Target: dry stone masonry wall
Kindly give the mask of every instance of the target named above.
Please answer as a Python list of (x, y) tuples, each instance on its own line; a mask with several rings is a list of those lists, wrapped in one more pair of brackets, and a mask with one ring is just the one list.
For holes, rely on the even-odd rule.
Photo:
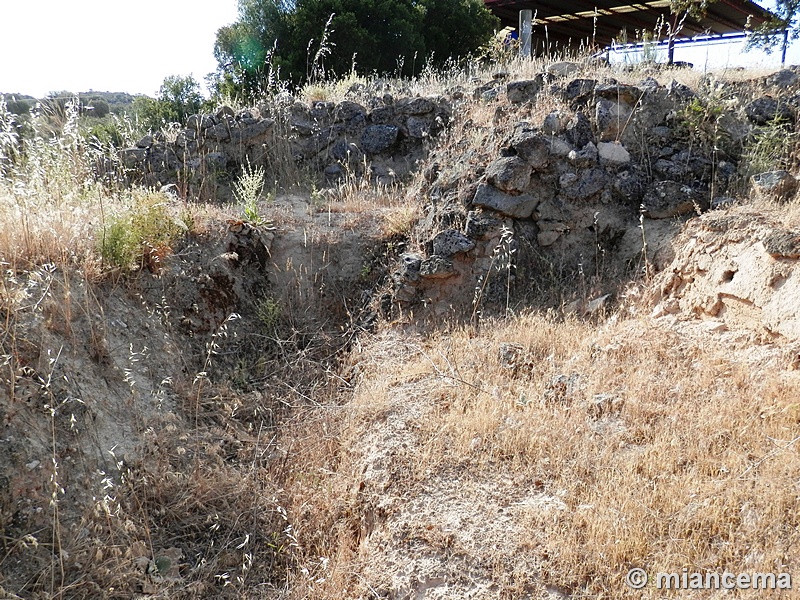
[(172, 183), (188, 187), (190, 192), (224, 195), (224, 184), (239, 174), (244, 165), (266, 167), (268, 181), (279, 179), (281, 169), (303, 167), (323, 176), (327, 182), (334, 182), (349, 174), (369, 177), (377, 183), (388, 184), (406, 176), (425, 155), (429, 141), (445, 128), (451, 119), (451, 104), (442, 97), (406, 97), (397, 99), (388, 93), (373, 98), (365, 105), (353, 101), (331, 102), (300, 102), (285, 94), (269, 104), (237, 112), (226, 105), (212, 114), (190, 116), (185, 126), (169, 139), (162, 133), (145, 136), (134, 147), (121, 150), (121, 160), (131, 180), (151, 186), (161, 186)]
[[(429, 240), (420, 251), (403, 254), (392, 278), (392, 288), (382, 305), (400, 307), (431, 306), (436, 314), (450, 313), (454, 305), (494, 299), (506, 303), (511, 280), (518, 279), (517, 290), (524, 294), (535, 290), (543, 271), (588, 275), (610, 270), (618, 272), (642, 268), (645, 262), (659, 270), (673, 259), (671, 243), (684, 220), (712, 209), (725, 209), (736, 201), (719, 193), (734, 187), (744, 147), (764, 127), (780, 121), (792, 132), (800, 97), (797, 88), (800, 76), (787, 69), (762, 82), (726, 83), (707, 78), (694, 90), (674, 80), (663, 85), (650, 75), (636, 85), (582, 78), (569, 80), (544, 74), (530, 80), (505, 82), (503, 73), (473, 89), (472, 99), (495, 108), (495, 131), (484, 132), (480, 143), (454, 143), (433, 153), (424, 174), (423, 193), (429, 200), (426, 216), (418, 226), (417, 237)], [(751, 183), (756, 191), (785, 201), (797, 191), (797, 180), (789, 172), (779, 170), (756, 175)], [(506, 135), (495, 135), (505, 127)]]

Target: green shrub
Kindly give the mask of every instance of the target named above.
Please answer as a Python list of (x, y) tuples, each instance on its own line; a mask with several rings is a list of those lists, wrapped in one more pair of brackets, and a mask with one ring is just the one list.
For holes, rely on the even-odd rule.
[(100, 243), (100, 252), (104, 265), (114, 268), (126, 269), (147, 267), (154, 271), (160, 268), (161, 261), (172, 252), (171, 246), (184, 230), (170, 212), (166, 197), (160, 194), (148, 194), (143, 197), (134, 199), (135, 204), (129, 211), (116, 215), (105, 225)]

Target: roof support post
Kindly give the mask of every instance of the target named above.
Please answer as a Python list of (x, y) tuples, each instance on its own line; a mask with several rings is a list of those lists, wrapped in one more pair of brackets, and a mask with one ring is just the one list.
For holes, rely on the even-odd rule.
[(519, 15), (519, 28), (520, 58), (531, 58), (532, 19), (532, 10), (520, 10)]

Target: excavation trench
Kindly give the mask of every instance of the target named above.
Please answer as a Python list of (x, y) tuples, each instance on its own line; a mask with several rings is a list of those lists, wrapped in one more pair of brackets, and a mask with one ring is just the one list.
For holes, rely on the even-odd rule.
[(386, 270), (386, 241), (379, 213), (322, 211), (301, 197), (284, 197), (270, 206), (271, 221), (258, 226), (236, 221), (209, 226), (207, 233), (185, 240), (175, 253), (149, 269), (90, 282), (77, 272), (47, 267), (5, 278), (3, 291), (0, 402), (5, 429), (0, 449), (0, 507), (5, 549), (0, 567), (3, 589), (20, 597), (128, 598), (138, 594), (167, 594), (171, 597), (239, 597), (243, 590), (257, 590), (257, 597), (275, 597), (286, 592), (301, 550), (294, 532), (286, 480), (296, 447), (282, 434), (316, 406), (329, 403), (347, 386), (339, 368), (355, 338), (375, 321), (369, 304)]

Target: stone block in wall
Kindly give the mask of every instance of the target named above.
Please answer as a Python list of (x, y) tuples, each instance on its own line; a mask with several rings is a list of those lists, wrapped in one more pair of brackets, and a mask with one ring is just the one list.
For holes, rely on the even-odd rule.
[(251, 145), (263, 143), (268, 140), (275, 121), (271, 119), (260, 119), (258, 120), (249, 120), (231, 128), (230, 143), (235, 144), (244, 144)]
[(632, 112), (631, 106), (625, 102), (601, 99), (595, 104), (595, 121), (597, 128), (598, 141), (605, 142), (618, 140), (625, 129), (628, 125)]
[(430, 253), (447, 258), (472, 250), (476, 245), (474, 241), (459, 231), (453, 229), (449, 229), (439, 233), (430, 240), (429, 245)]
[(693, 213), (704, 204), (701, 194), (690, 186), (674, 181), (666, 180), (652, 183), (645, 192), (642, 204), (643, 214), (652, 219), (666, 219)]
[(510, 82), (506, 85), (506, 92), (509, 103), (518, 104), (534, 100), (542, 89), (543, 83), (542, 75), (538, 75), (535, 79)]
[(514, 195), (508, 194), (488, 184), (484, 183), (478, 186), (472, 204), (479, 207), (487, 208), (508, 216), (516, 218), (529, 218), (542, 198), (540, 194), (526, 194)]
[(587, 144), (594, 141), (594, 134), (589, 120), (583, 112), (577, 112), (575, 116), (569, 122), (565, 130), (565, 136), (568, 142), (572, 144), (574, 148), (582, 148)]
[(550, 159), (550, 145), (548, 139), (535, 131), (522, 129), (516, 132), (513, 136), (510, 143), (509, 148), (511, 152), (523, 160), (534, 170), (543, 170), (548, 166)]
[(486, 178), (487, 182), (502, 191), (513, 194), (521, 194), (529, 187), (531, 180), (532, 169), (529, 163), (519, 156), (510, 156), (497, 159), (488, 165), (486, 169)]
[(391, 125), (373, 125), (366, 128), (363, 133), (360, 140), (361, 146), (365, 153), (369, 155), (379, 154), (385, 152), (393, 147), (397, 143), (399, 132), (399, 128)]
[(140, 166), (144, 161), (147, 155), (147, 149), (136, 147), (134, 148), (127, 148), (119, 151), (119, 156), (123, 166), (129, 169), (134, 169)]
[(609, 177), (605, 169), (599, 168), (590, 168), (575, 173), (569, 172), (562, 174), (559, 179), (559, 191), (565, 197), (574, 200), (585, 200), (600, 193), (608, 182)]

